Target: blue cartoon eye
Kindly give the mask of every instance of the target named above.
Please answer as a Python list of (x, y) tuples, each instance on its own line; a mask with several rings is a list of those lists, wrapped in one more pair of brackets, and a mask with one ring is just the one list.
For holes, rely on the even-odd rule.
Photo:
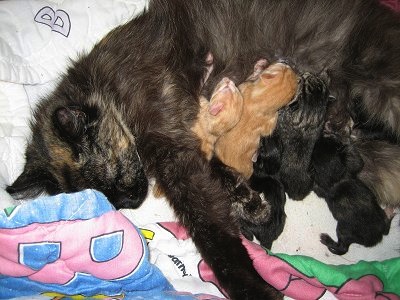
[(123, 242), (124, 238), (123, 231), (119, 231), (111, 233), (102, 235), (91, 238), (90, 254), (93, 261), (98, 262), (104, 262), (109, 261), (113, 259), (118, 256), (121, 252), (123, 247)]
[(60, 258), (61, 248), (61, 242), (40, 242), (36, 243), (19, 243), (19, 263), (23, 265), (27, 266), (34, 270), (39, 270), (46, 265), (54, 262)]

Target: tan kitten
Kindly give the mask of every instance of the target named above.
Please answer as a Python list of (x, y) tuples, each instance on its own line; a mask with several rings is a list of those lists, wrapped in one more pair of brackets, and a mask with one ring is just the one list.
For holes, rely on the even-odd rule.
[(239, 85), (239, 89), (243, 96), (244, 100), (243, 112), (239, 121), (236, 126), (218, 139), (215, 145), (215, 152), (218, 158), (227, 165), (235, 169), (247, 178), (250, 177), (253, 171), (253, 160), (259, 145), (260, 136), (267, 136), (271, 134), (275, 128), (279, 109), (283, 107), (293, 99), (297, 90), (298, 81), (298, 77), (290, 67), (282, 63), (276, 63), (261, 71), (266, 61), (261, 60), (256, 64), (254, 74), (245, 82)]
[(200, 97), (200, 103), (201, 107), (199, 112), (197, 121), (191, 129), (201, 140), (201, 149), (210, 160), (214, 152), (214, 147), (217, 140), (223, 135), (234, 127), (239, 121), (241, 117), (243, 109), (243, 97), (236, 85), (229, 78), (224, 78), (217, 86), (209, 102), (205, 97)]
[[(201, 141), (201, 150), (206, 154), (206, 158), (210, 160), (214, 153), (214, 147), (218, 138), (234, 127), (239, 121), (241, 117), (243, 109), (243, 97), (236, 85), (229, 78), (223, 78), (217, 85), (209, 101), (203, 96), (200, 97), (200, 109), (195, 123), (191, 130), (198, 136)], [(153, 195), (158, 198), (165, 195), (156, 183), (153, 189)]]

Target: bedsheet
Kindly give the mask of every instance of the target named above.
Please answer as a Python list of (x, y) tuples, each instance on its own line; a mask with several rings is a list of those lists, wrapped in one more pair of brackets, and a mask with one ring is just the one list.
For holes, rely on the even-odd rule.
[[(123, 23), (146, 7), (147, 0), (133, 0), (75, 1), (71, 0), (27, 1), (0, 1), (0, 207), (4, 208), (16, 204), (3, 188), (15, 180), (23, 168), (26, 140), (29, 136), (29, 117), (38, 100), (54, 87), (60, 74), (64, 71), (70, 60), (75, 58), (81, 53), (89, 50), (97, 40), (112, 28)], [(399, 214), (394, 218), (389, 235), (384, 237), (382, 242), (374, 247), (368, 248), (355, 244), (351, 245), (349, 252), (342, 256), (333, 255), (319, 241), (319, 234), (324, 232), (334, 237), (336, 224), (324, 200), (312, 193), (303, 201), (287, 201), (285, 211), (288, 216), (284, 231), (272, 248), (272, 253), (307, 256), (322, 263), (337, 265), (352, 265), (361, 261), (385, 261), (398, 258), (400, 254), (400, 237)], [(182, 263), (189, 269), (197, 267), (197, 262), (201, 259), (189, 239), (179, 241), (175, 250), (182, 254), (176, 258), (160, 255), (173, 245), (167, 242), (149, 244), (149, 259), (156, 259), (160, 261), (150, 261), (156, 265), (162, 261), (166, 266), (162, 268), (162, 273), (176, 290), (199, 294), (203, 293), (223, 297), (221, 291), (213, 284), (209, 285), (190, 276), (184, 276)], [(138, 210), (120, 210), (133, 223), (138, 225), (157, 226), (161, 223), (175, 221), (174, 214), (165, 199), (154, 198), (151, 191), (144, 204)], [(398, 1), (386, 1), (386, 4), (398, 9)], [(325, 299), (335, 298), (328, 290), (321, 298)], [(187, 269), (185, 274), (193, 274)]]
[[(160, 222), (140, 226), (140, 230), (120, 212), (114, 209), (102, 193), (92, 190), (86, 190), (81, 192), (38, 198), (22, 204), (5, 208), (0, 214), (0, 298), (7, 299), (21, 296), (38, 295), (45, 297), (97, 297), (158, 299), (223, 299), (224, 292), (209, 267), (198, 254), (185, 229), (176, 222)], [(369, 263), (361, 261), (354, 265), (330, 266), (307, 257), (271, 253), (256, 244), (243, 238), (243, 242), (256, 269), (265, 280), (287, 295), (296, 299), (319, 299), (329, 291), (339, 299), (371, 299), (375, 298), (400, 299), (400, 257), (380, 262)], [(171, 275), (171, 270), (179, 271), (181, 278), (186, 278), (186, 289), (177, 291), (174, 287), (180, 286)], [(202, 289), (209, 292), (213, 290), (213, 294), (202, 293)], [(188, 260), (192, 264), (184, 264)]]

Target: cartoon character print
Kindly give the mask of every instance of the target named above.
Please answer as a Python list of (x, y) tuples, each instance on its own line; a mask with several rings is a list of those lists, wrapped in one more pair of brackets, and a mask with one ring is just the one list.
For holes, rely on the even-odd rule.
[[(383, 282), (388, 265), (395, 265), (400, 266), (400, 258), (394, 259), (390, 261), (378, 262), (374, 265), (370, 262), (360, 262), (354, 265), (330, 266), (309, 257), (301, 256), (294, 256), (282, 254), (273, 254), (259, 245), (243, 238), (242, 241), (253, 261), (254, 266), (264, 280), (265, 280), (287, 296), (300, 300), (319, 299), (325, 295), (328, 291), (334, 295), (339, 299), (374, 299), (399, 300), (400, 296), (395, 292), (388, 292), (388, 282)], [(226, 295), (216, 279), (209, 266), (201, 259), (198, 264), (199, 277), (204, 281), (212, 283), (220, 289), (221, 293)], [(173, 222), (171, 223), (160, 223), (161, 226), (173, 234), (178, 239), (185, 239), (190, 238), (184, 228)], [(390, 282), (393, 288), (393, 283), (400, 274), (400, 268), (393, 267), (399, 271), (391, 275)], [(394, 289), (400, 292), (400, 284), (394, 283)], [(382, 273), (378, 268), (382, 268)]]
[(55, 10), (48, 6), (44, 6), (46, 7), (41, 8), (35, 16), (34, 19), (35, 22), (49, 26), (53, 32), (56, 32), (68, 38), (71, 28), (71, 21), (68, 13), (61, 9)]
[(160, 270), (148, 262), (148, 249), (143, 238), (136, 227), (120, 212), (115, 210), (102, 193), (91, 190), (87, 190), (78, 193), (70, 194), (62, 194), (52, 197), (43, 197), (6, 210), (0, 215), (0, 299), (5, 299), (47, 292), (65, 295), (101, 296), (106, 290), (109, 296), (134, 293), (141, 296), (149, 296), (149, 292), (156, 294), (162, 291), (174, 290)]
[[(65, 221), (44, 224), (36, 223), (16, 229), (0, 229), (0, 233), (3, 237), (0, 258), (1, 274), (17, 277), (25, 276), (32, 280), (47, 283), (65, 284), (70, 283), (75, 279), (78, 273), (84, 273), (91, 274), (98, 278), (106, 280), (123, 278), (136, 270), (144, 255), (144, 250), (140, 236), (133, 230), (128, 231), (122, 230), (120, 224), (124, 227), (129, 227), (125, 218), (115, 212), (110, 212), (99, 218), (86, 221), (84, 225), (81, 221)], [(105, 233), (103, 224), (107, 224), (110, 218), (117, 218), (119, 223), (111, 222)], [(120, 267), (115, 268), (116, 264)]]

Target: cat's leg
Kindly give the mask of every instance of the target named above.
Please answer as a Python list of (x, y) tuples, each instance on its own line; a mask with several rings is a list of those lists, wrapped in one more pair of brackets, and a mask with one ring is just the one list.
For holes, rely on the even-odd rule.
[(247, 221), (243, 221), (241, 225), (242, 231), (251, 232), (257, 238), (261, 245), (269, 249), (270, 249), (274, 240), (276, 240), (283, 231), (286, 219), (286, 215), (284, 209), (286, 201), (286, 197), (283, 185), (278, 180), (272, 176), (260, 177), (257, 178), (252, 176), (250, 179), (251, 187), (256, 190), (262, 192), (263, 197), (268, 200), (270, 207), (270, 213), (268, 219), (267, 219), (260, 223), (256, 223)]
[(274, 133), (270, 136), (261, 138), (257, 159), (253, 164), (253, 173), (249, 180), (252, 189), (262, 194), (265, 200), (266, 198), (270, 206), (270, 214), (267, 219), (261, 222), (255, 223), (251, 221), (242, 221), (241, 228), (245, 236), (250, 239), (254, 235), (259, 241), (261, 245), (267, 248), (271, 248), (273, 241), (282, 233), (286, 219), (284, 208), (286, 201), (286, 197), (284, 188), (277, 175), (279, 171), (281, 162), (281, 151), (279, 137)]
[[(231, 299), (282, 299), (281, 294), (274, 289), (261, 278), (254, 268), (247, 252), (240, 238), (239, 226), (231, 212), (231, 195), (213, 170), (208, 160), (202, 155), (201, 150), (193, 147), (196, 142), (187, 135), (186, 139), (177, 140), (164, 135), (158, 136), (150, 135), (148, 138), (143, 150), (144, 155), (151, 152), (155, 163), (154, 169), (156, 178), (159, 183), (182, 225), (186, 227), (196, 246), (202, 256), (212, 269), (219, 282)], [(162, 140), (162, 143), (156, 142)]]

